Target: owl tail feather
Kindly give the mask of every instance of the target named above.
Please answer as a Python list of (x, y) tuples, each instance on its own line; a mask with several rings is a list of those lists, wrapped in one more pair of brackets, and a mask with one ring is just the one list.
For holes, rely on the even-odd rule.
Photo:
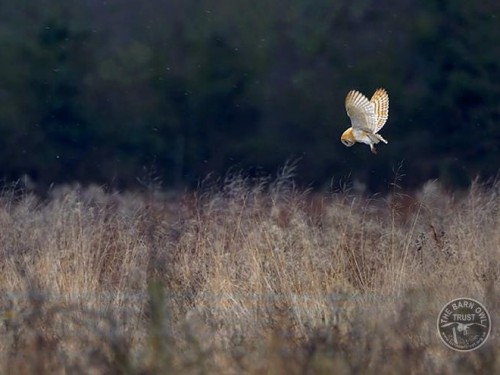
[(380, 140), (386, 144), (388, 144), (388, 141), (384, 139), (381, 135), (377, 134), (376, 134), (379, 138)]
[(386, 144), (388, 143), (383, 137), (378, 134), (368, 134), (368, 136), (370, 139), (374, 144), (378, 144), (381, 141), (385, 143)]

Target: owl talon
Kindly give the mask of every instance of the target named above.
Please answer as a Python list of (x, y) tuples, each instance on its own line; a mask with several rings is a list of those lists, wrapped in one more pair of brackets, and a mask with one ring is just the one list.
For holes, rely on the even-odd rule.
[(376, 148), (372, 145), (370, 145), (371, 152), (376, 155), (377, 153), (377, 152)]

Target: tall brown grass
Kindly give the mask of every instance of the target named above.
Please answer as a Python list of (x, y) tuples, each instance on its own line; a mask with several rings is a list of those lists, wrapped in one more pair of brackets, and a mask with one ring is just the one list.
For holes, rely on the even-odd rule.
[[(0, 366), (5, 373), (131, 373), (296, 373), (459, 374), (500, 372), (500, 351), (498, 328), (500, 305), (500, 185), (473, 185), (468, 192), (453, 194), (430, 182), (412, 196), (397, 191), (385, 197), (365, 197), (345, 192), (320, 194), (297, 189), (286, 173), (273, 180), (252, 181), (237, 175), (193, 193), (169, 194), (156, 189), (144, 194), (108, 193), (97, 187), (70, 187), (55, 189), (46, 200), (8, 188), (0, 197), (0, 304), (2, 320), (0, 348)], [(456, 353), (442, 344), (436, 333), (437, 312), (451, 299), (465, 295), (480, 300), (489, 309), (494, 326), (487, 344), (472, 353)]]

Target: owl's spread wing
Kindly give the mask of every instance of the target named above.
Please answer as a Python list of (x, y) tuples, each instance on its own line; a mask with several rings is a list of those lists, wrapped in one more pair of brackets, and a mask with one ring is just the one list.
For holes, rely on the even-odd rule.
[(370, 101), (374, 107), (374, 112), (376, 120), (375, 123), (375, 127), (373, 128), (373, 132), (376, 133), (384, 126), (388, 118), (389, 106), (389, 98), (387, 93), (384, 89), (380, 88), (375, 91)]
[(351, 90), (346, 96), (345, 105), (347, 113), (350, 118), (353, 129), (360, 129), (372, 133), (376, 127), (376, 123), (377, 119), (374, 110), (374, 106), (364, 95), (359, 92), (355, 90)]

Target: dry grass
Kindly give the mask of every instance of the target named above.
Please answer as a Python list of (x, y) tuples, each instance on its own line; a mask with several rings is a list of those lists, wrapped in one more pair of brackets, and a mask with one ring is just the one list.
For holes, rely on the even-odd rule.
[[(108, 194), (97, 188), (61, 188), (42, 201), (31, 195), (5, 191), (0, 198), (0, 304), (2, 315), (0, 365), (5, 373), (204, 373), (355, 373), (398, 374), (500, 372), (500, 349), (497, 323), (500, 319), (500, 205), (498, 184), (487, 188), (474, 184), (469, 192), (457, 195), (445, 192), (432, 182), (412, 197), (400, 194), (370, 199), (345, 193), (318, 195), (295, 189), (288, 176), (280, 176), (274, 181), (249, 182), (236, 174), (217, 186), (201, 188), (197, 193), (170, 197), (157, 191), (146, 194)], [(493, 318), (493, 331), (487, 343), (477, 351), (461, 354), (446, 348), (437, 337), (435, 324), (439, 310), (448, 300), (465, 295), (483, 301)]]

